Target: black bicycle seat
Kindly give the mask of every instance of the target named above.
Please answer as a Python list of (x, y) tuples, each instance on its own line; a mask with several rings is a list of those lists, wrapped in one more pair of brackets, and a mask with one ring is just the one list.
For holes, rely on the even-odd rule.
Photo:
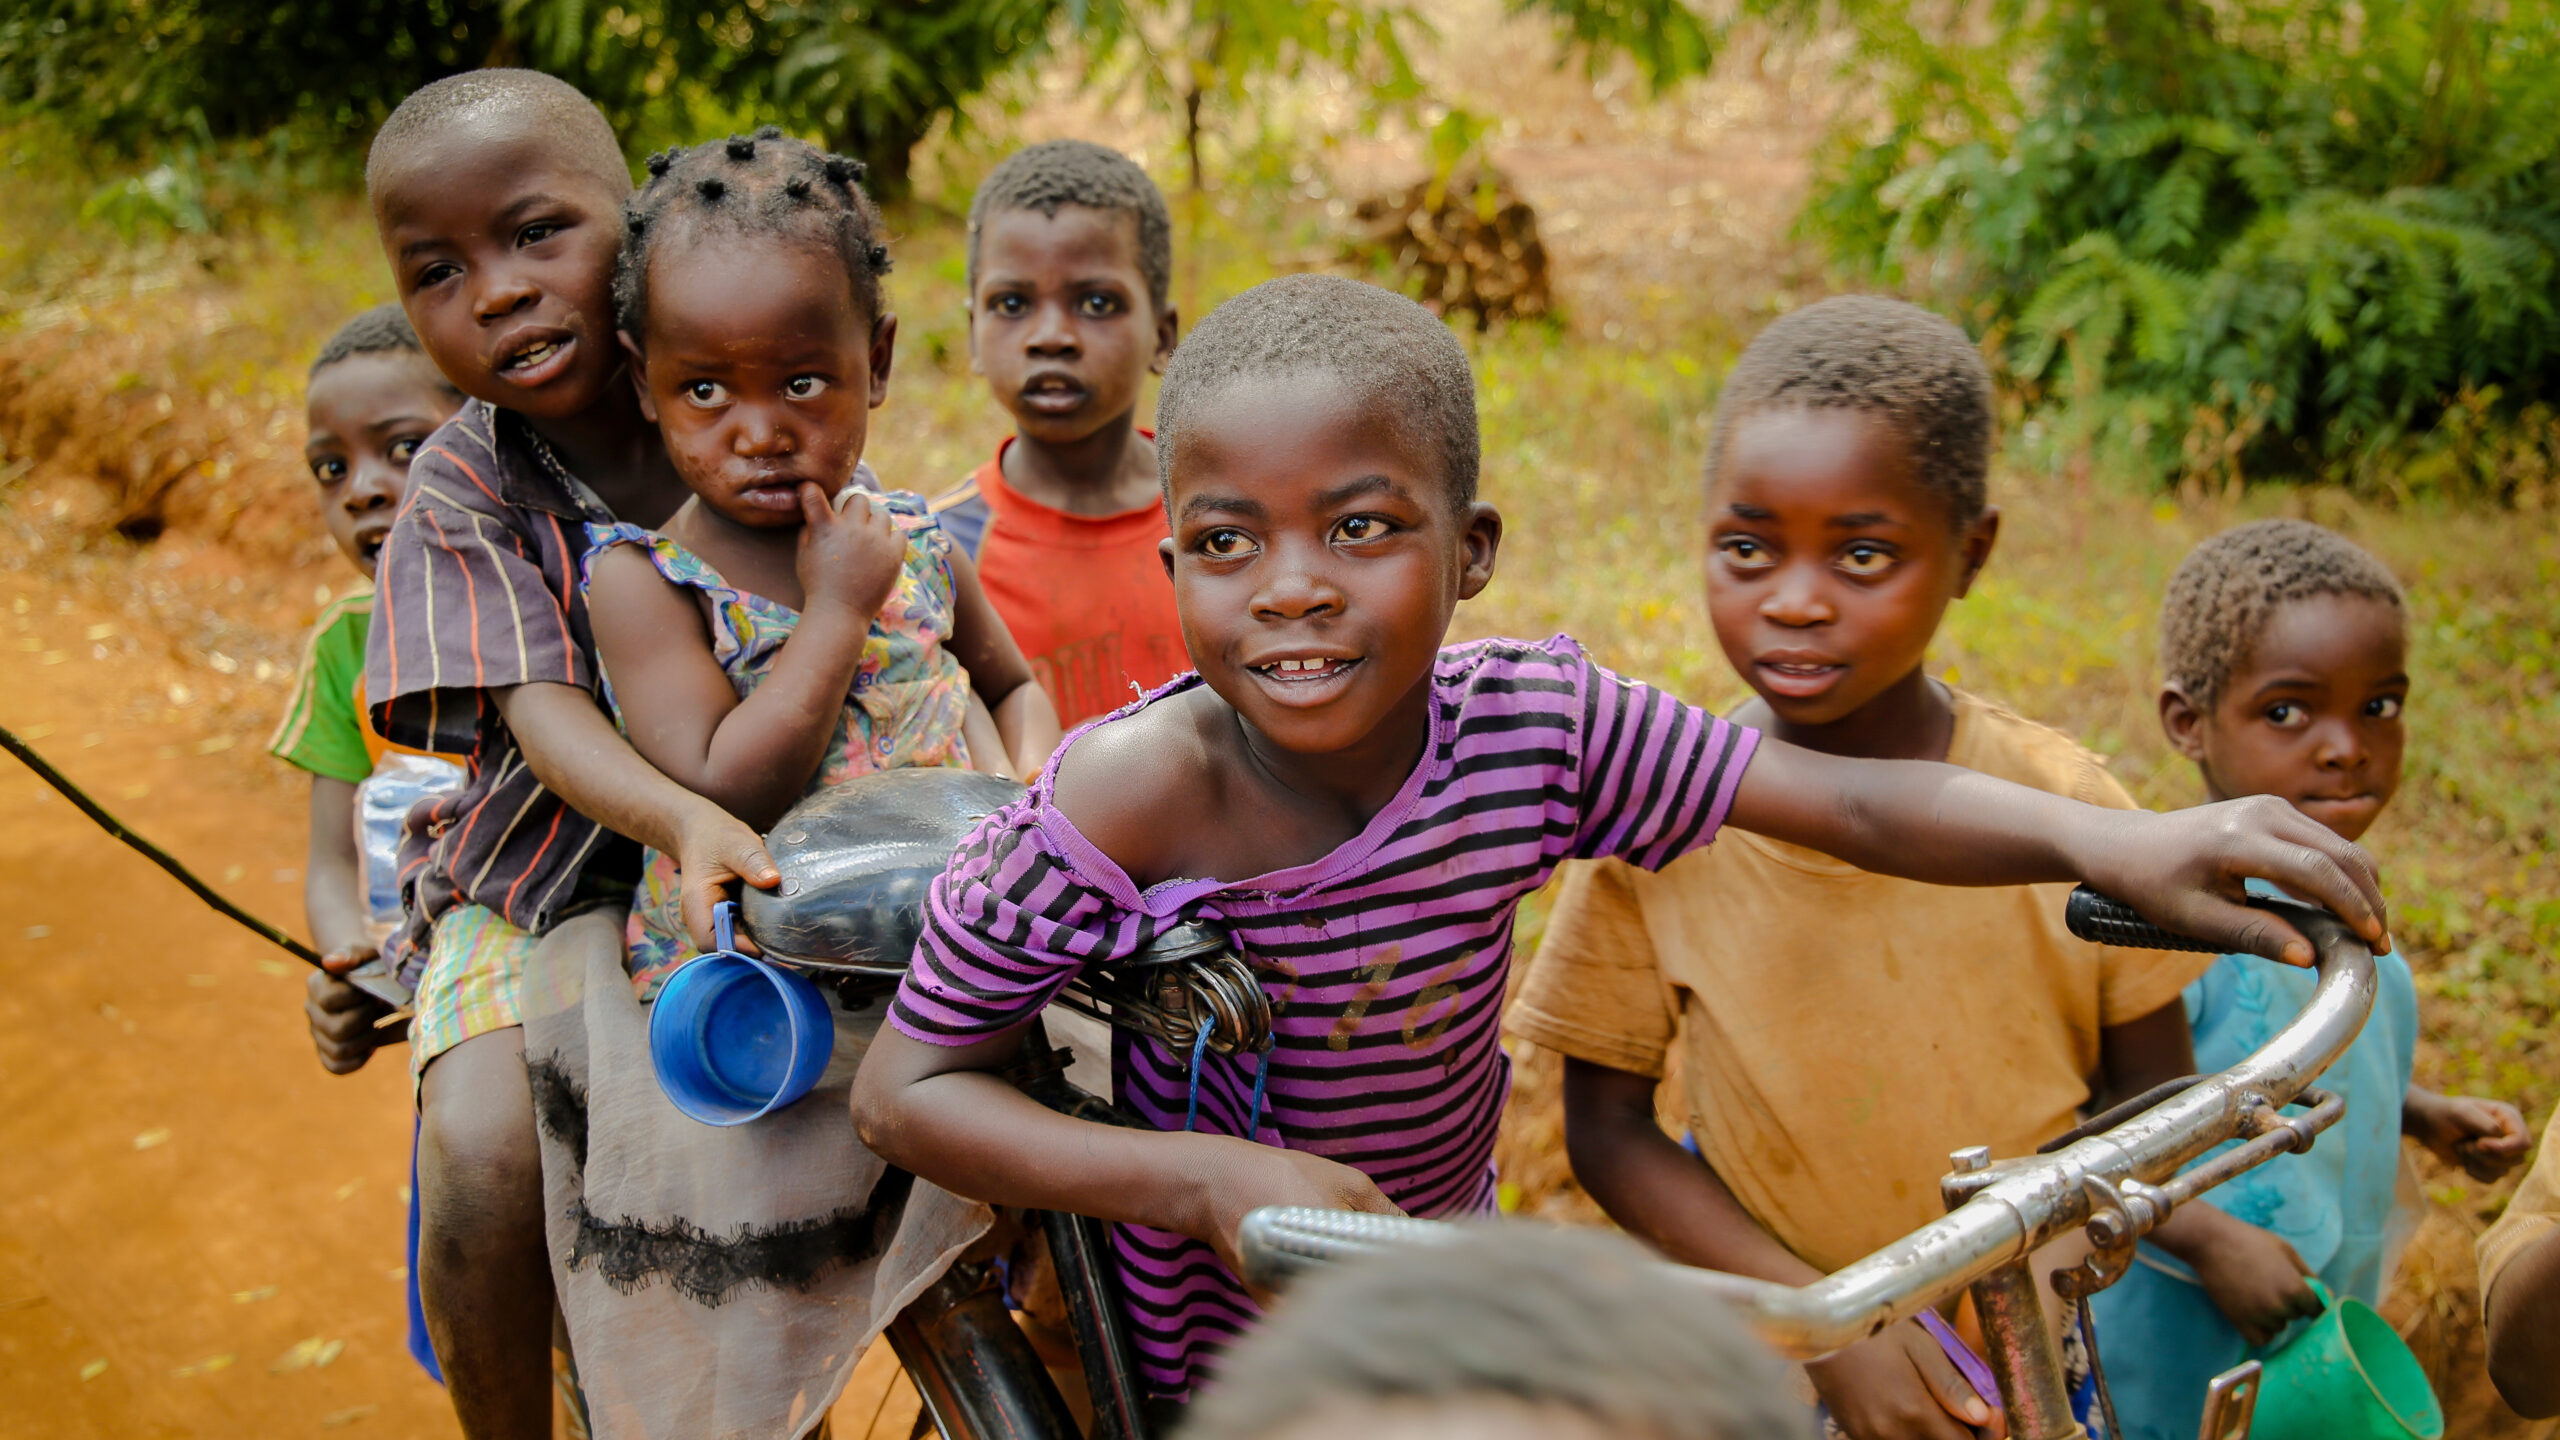
[[(923, 926), (923, 909), (930, 886), (976, 822), (1025, 793), (1017, 782), (977, 772), (951, 769), (904, 769), (855, 778), (803, 801), (777, 823), (766, 844), (784, 878), (774, 891), (744, 888), (740, 908), (746, 931), (767, 956), (837, 984), (848, 1001), (875, 997), (904, 977)], [(1188, 1051), (1206, 1022), (1217, 1052), (1264, 1051), (1271, 1045), (1269, 1004), (1252, 970), (1234, 956), (1229, 935), (1214, 922), (1195, 920), (1168, 927), (1134, 956), (1081, 974), (1060, 999), (1076, 1010)]]
[(980, 771), (915, 767), (858, 777), (808, 798), (785, 814), (766, 839), (783, 879), (775, 891), (743, 887), (741, 910), (747, 932), (768, 956), (817, 974), (894, 981), (904, 975), (922, 928), (925, 895), (961, 841), (980, 819), (1023, 795), (1022, 784)]

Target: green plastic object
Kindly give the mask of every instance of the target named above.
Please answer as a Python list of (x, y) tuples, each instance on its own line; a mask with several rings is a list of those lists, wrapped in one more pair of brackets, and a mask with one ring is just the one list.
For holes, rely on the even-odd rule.
[(2324, 1311), (2263, 1358), (2264, 1373), (2251, 1431), (2252, 1440), (2440, 1440), (2446, 1431), (2442, 1409), (2417, 1359), (2392, 1328), (2372, 1307), (2355, 1298), (2339, 1300), (2317, 1279), (2306, 1281), (2323, 1302)]

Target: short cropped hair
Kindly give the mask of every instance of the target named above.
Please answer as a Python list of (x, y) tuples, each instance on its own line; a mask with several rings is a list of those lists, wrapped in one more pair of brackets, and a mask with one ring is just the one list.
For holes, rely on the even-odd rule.
[(667, 150), (648, 157), (646, 185), (624, 206), (625, 241), (617, 259), (613, 289), (619, 327), (644, 344), (652, 259), (668, 244), (709, 234), (774, 236), (805, 241), (826, 250), (843, 269), (854, 301), (874, 323), (884, 312), (881, 279), (891, 268), (878, 211), (860, 183), (866, 168), (859, 160), (826, 152), (768, 125), (753, 134)]
[(1990, 375), (1978, 349), (1955, 324), (1918, 306), (1885, 297), (1851, 296), (1829, 299), (1790, 313), (1769, 325), (1748, 346), (1724, 385), (1709, 443), (1705, 477), (1711, 487), (1720, 472), (1732, 432), (1745, 418), (1771, 411), (1844, 409), (1882, 419), (1906, 445), (1920, 482), (1944, 498), (1959, 529), (1979, 517), (1987, 507), (1987, 474), (1994, 429), (1994, 403)]
[(2161, 660), (2166, 682), (2198, 707), (2209, 709), (2218, 701), (2231, 676), (2245, 665), (2271, 617), (2285, 603), (2325, 595), (2355, 595), (2388, 604), (2406, 625), (2407, 605), (2401, 586), (2379, 559), (2331, 530), (2299, 519), (2271, 519), (2238, 526), (2203, 541), (2188, 554), (2171, 577), (2161, 612)]
[(1199, 422), (1203, 408), (1248, 382), (1311, 374), (1331, 374), (1363, 405), (1397, 429), (1401, 438), (1439, 458), (1448, 494), (1461, 508), (1474, 500), (1481, 457), (1473, 378), (1464, 349), (1445, 323), (1411, 299), (1380, 287), (1337, 276), (1304, 274), (1266, 281), (1218, 305), (1173, 354), (1159, 394), (1157, 450), (1161, 477), (1168, 484), (1186, 426)]
[(570, 162), (611, 182), (619, 192), (631, 188), (631, 171), (609, 122), (591, 100), (574, 86), (542, 72), (524, 69), (494, 68), (457, 73), (421, 87), (404, 99), (375, 135), (367, 158), (367, 190), (375, 190), (386, 167), (416, 145), (429, 141), (455, 122), (494, 116), (518, 116), (538, 122), (540, 129), (561, 146)]
[(984, 178), (973, 197), (967, 224), (966, 283), (974, 294), (983, 226), (992, 215), (1011, 210), (1034, 210), (1053, 220), (1060, 206), (1071, 205), (1132, 216), (1136, 222), (1139, 264), (1152, 304), (1160, 313), (1169, 302), (1172, 269), (1171, 226), (1168, 207), (1160, 190), (1142, 168), (1119, 151), (1084, 140), (1057, 140), (1029, 146), (1008, 156)]
[(1219, 1376), (1190, 1412), (1182, 1440), (1258, 1440), (1338, 1406), (1505, 1401), (1586, 1415), (1602, 1432), (1661, 1440), (1789, 1440), (1812, 1435), (1808, 1412), (1792, 1398), (1782, 1366), (1726, 1305), (1617, 1233), (1501, 1222), (1479, 1226), (1450, 1244), (1392, 1252), (1309, 1277), (1293, 1287), (1287, 1303), (1227, 1353)]
[[(432, 362), (399, 304), (387, 303), (361, 312), (349, 320), (325, 342), (309, 367), (309, 376), (317, 376), (323, 369), (358, 355), (403, 352), (433, 370)], [(443, 388), (457, 395), (461, 392), (437, 371), (437, 377)]]

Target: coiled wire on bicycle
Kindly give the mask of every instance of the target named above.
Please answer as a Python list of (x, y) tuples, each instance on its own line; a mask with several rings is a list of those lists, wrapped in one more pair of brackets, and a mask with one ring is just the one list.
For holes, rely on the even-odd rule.
[(1268, 1054), (1274, 1043), (1269, 999), (1251, 968), (1233, 955), (1219, 935), (1219, 948), (1147, 965), (1092, 970), (1060, 995), (1060, 1004), (1104, 1023), (1153, 1038), (1181, 1054), (1198, 1050), (1205, 1025), (1208, 1051), (1221, 1055)]

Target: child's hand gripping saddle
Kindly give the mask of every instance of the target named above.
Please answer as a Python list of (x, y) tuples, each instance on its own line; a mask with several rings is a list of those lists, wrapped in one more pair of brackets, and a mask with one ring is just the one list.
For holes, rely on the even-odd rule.
[[(745, 889), (741, 908), (747, 931), (768, 957), (835, 985), (850, 1003), (884, 997), (903, 978), (921, 932), (927, 890), (977, 821), (1025, 793), (1017, 782), (978, 772), (950, 769), (904, 769), (860, 777), (814, 795), (782, 817), (766, 840), (783, 878), (775, 891)], [(1272, 1043), (1269, 1001), (1250, 969), (1233, 955), (1229, 937), (1213, 923), (1193, 921), (1172, 927), (1127, 962), (1088, 968), (1059, 998), (1072, 1009), (1191, 1054), (1205, 1018), (1211, 1050), (1221, 1054), (1268, 1051)]]

